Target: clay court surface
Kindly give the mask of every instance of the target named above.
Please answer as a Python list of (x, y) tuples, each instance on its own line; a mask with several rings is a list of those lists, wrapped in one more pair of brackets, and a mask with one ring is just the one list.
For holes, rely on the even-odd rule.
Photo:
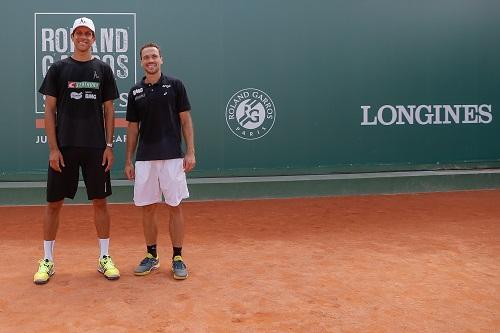
[[(137, 277), (131, 273), (145, 251), (139, 210), (131, 205), (111, 205), (112, 227), (111, 252), (123, 276), (117, 281), (107, 281), (96, 271), (98, 251), (91, 206), (65, 205), (55, 248), (56, 273), (47, 285), (38, 286), (31, 283), (38, 259), (43, 255), (41, 218), (44, 207), (1, 207), (0, 214), (2, 229), (0, 243), (3, 267), (0, 271), (0, 332), (425, 332), (500, 332), (500, 190), (447, 193), (237, 201), (185, 202), (184, 209), (187, 225), (184, 254), (191, 275), (186, 281), (174, 281), (169, 270), (170, 247), (166, 219), (160, 225), (159, 249), (163, 267), (149, 276)], [(166, 215), (166, 208), (161, 208), (159, 218)]]

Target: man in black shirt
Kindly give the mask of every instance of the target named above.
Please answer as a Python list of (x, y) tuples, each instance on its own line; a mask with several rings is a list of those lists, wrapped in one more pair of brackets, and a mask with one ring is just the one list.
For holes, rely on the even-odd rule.
[(96, 230), (99, 238), (100, 254), (98, 261), (98, 270), (109, 280), (119, 279), (120, 274), (108, 253), (110, 221), (106, 199), (111, 193), (110, 170), (114, 160), (113, 149), (114, 115), (113, 100), (118, 97), (118, 89), (110, 66), (98, 59), (91, 57), (92, 45), (95, 41), (95, 28), (91, 19), (84, 17), (74, 20), (71, 37), (74, 45), (74, 51), (71, 57), (59, 61), (51, 65), (39, 90), (45, 97), (45, 126), (50, 152), (47, 185), (47, 206), (44, 218), (44, 259), (39, 261), (39, 268), (33, 279), (36, 284), (46, 284), (54, 273), (53, 250), (56, 235), (58, 228), (60, 211), (65, 198), (74, 198), (78, 185), (80, 167), (85, 182), (88, 198), (93, 203)]
[[(132, 88), (129, 93), (126, 119), (129, 121), (127, 132), (127, 147), (125, 172), (128, 179), (135, 179), (134, 188), (134, 205), (143, 207), (143, 226), (147, 249), (147, 255), (135, 270), (135, 275), (145, 275), (159, 267), (159, 259), (156, 248), (157, 240), (157, 227), (155, 219), (156, 204), (161, 202), (162, 194), (169, 209), (169, 224), (170, 236), (173, 248), (172, 263), (173, 275), (175, 279), (186, 279), (188, 273), (181, 254), (184, 235), (184, 221), (181, 209), (181, 201), (189, 196), (185, 173), (190, 171), (195, 165), (195, 156), (193, 126), (190, 113), (191, 109), (184, 84), (179, 80), (162, 74), (161, 67), (163, 60), (159, 46), (151, 42), (143, 46), (140, 51), (141, 65), (145, 72), (145, 77)], [(183, 136), (186, 147), (185, 155), (181, 147), (181, 136)], [(135, 167), (132, 160), (137, 146)]]

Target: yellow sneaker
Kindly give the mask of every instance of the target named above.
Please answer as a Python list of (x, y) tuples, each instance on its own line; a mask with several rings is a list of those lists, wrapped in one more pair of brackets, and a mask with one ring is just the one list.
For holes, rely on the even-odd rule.
[(115, 266), (110, 256), (103, 256), (103, 257), (99, 259), (98, 270), (101, 273), (109, 280), (114, 280), (119, 279), (120, 275), (119, 271)]
[(55, 272), (54, 267), (54, 263), (51, 261), (47, 259), (43, 259), (39, 261), (39, 267), (37, 272), (35, 273), (34, 278), (34, 283), (37, 284), (44, 284), (48, 282), (50, 278)]

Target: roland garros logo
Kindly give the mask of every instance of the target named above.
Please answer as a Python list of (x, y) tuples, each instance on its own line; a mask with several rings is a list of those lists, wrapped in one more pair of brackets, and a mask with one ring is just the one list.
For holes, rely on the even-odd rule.
[(269, 132), (273, 126), (276, 118), (276, 110), (273, 101), (267, 94), (260, 90), (253, 88), (246, 88), (235, 93), (229, 100), (226, 107), (226, 112), (225, 116), (228, 127), (236, 136), (246, 140), (253, 140), (261, 138)]

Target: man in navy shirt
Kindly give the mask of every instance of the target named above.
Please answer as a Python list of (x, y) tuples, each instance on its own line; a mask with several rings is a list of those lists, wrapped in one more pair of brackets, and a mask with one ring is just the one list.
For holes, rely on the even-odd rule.
[[(159, 45), (150, 42), (140, 49), (141, 64), (146, 76), (129, 91), (126, 120), (129, 121), (127, 132), (127, 148), (125, 166), (125, 173), (128, 179), (134, 179), (134, 202), (136, 206), (141, 206), (143, 211), (143, 226), (147, 249), (147, 255), (133, 272), (137, 275), (145, 275), (159, 267), (159, 257), (157, 251), (157, 227), (155, 217), (157, 203), (162, 202), (162, 193), (169, 210), (169, 224), (170, 236), (173, 248), (172, 269), (174, 279), (186, 279), (188, 273), (181, 254), (184, 235), (184, 221), (181, 208), (181, 201), (189, 196), (185, 174), (195, 166), (195, 153), (193, 127), (190, 113), (191, 108), (185, 88), (182, 81), (162, 74), (161, 67), (163, 60)], [(182, 151), (182, 137), (184, 138), (186, 153)], [(137, 147), (135, 167), (132, 161)]]

